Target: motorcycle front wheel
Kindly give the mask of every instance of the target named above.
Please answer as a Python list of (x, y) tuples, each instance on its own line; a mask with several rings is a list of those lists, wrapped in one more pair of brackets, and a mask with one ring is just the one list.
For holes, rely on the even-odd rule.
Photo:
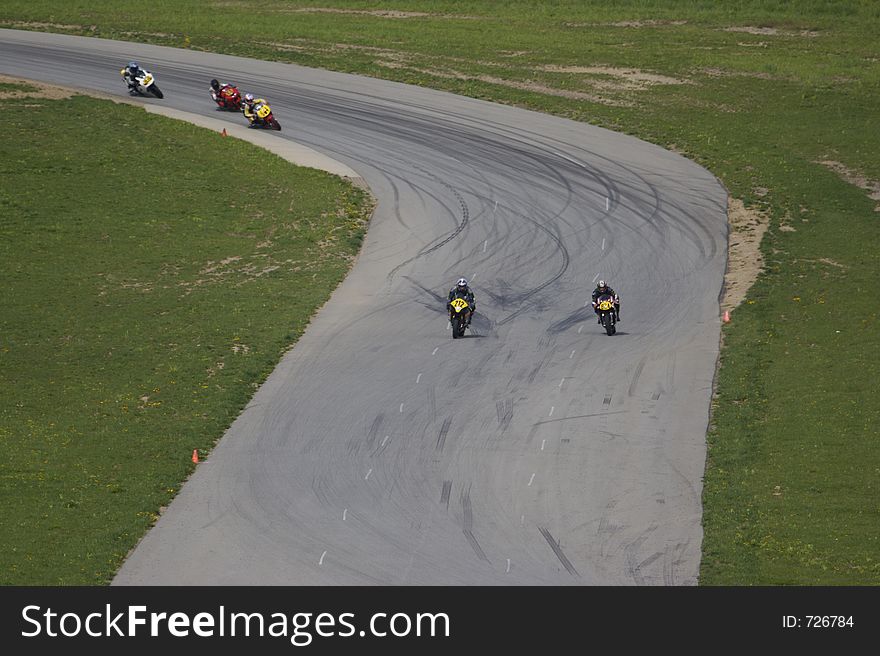
[(152, 86), (151, 84), (149, 91), (156, 97), (160, 99), (162, 99), (164, 96), (163, 92), (154, 84)]
[(605, 325), (607, 335), (611, 336), (615, 334), (616, 330), (615, 323), (613, 317), (607, 314), (603, 322)]

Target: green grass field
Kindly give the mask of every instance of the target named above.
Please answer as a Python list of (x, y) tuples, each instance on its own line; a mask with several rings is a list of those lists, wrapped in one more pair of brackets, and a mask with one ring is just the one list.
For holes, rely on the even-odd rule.
[(704, 0), (645, 0), (526, 2), (308, 2), (304, 0), (202, 3), (191, 0), (156, 2), (149, 14), (136, 13), (134, 0), (81, 6), (50, 0), (7, 0), (0, 10), (0, 25), (149, 42), (290, 62), (392, 79), (562, 115), (615, 129), (681, 152), (716, 173), (733, 196), (772, 217), (762, 248), (767, 270), (727, 325), (708, 440), (710, 449), (705, 479), (702, 584), (880, 584), (880, 398), (874, 391), (880, 346), (877, 312), (880, 284), (880, 156), (880, 2), (749, 0), (727, 4)]
[[(363, 192), (334, 176), (292, 165), (249, 144), (124, 105), (85, 97), (28, 100), (29, 112), (14, 111), (0, 95), (0, 108), (6, 115), (0, 149), (0, 259), (4, 267), (0, 306), (0, 580), (4, 584), (105, 584), (194, 466), (190, 456), (195, 448), (205, 455), (345, 274), (359, 246), (372, 204)], [(113, 130), (103, 119), (113, 112)]]

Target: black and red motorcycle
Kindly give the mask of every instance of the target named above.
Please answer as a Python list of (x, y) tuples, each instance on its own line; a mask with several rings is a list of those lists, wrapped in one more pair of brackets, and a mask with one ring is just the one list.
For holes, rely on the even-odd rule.
[(211, 94), (212, 98), (217, 105), (221, 109), (233, 111), (240, 111), (241, 107), (242, 97), (237, 87), (228, 84), (214, 88), (212, 83)]

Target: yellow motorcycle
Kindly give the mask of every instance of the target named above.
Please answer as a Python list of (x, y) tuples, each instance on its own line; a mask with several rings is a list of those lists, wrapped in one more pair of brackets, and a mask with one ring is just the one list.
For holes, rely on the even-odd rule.
[(464, 336), (464, 332), (469, 324), (470, 316), (472, 312), (468, 303), (465, 299), (459, 297), (452, 300), (449, 305), (452, 311), (450, 319), (452, 328), (452, 334), (453, 340)]
[(245, 114), (250, 123), (250, 127), (254, 127), (267, 129), (271, 129), (281, 131), (281, 124), (276, 120), (270, 107), (268, 104), (263, 103), (254, 107), (254, 111), (251, 115)]
[(601, 325), (605, 328), (607, 335), (614, 335), (616, 331), (616, 317), (613, 297), (610, 295), (600, 295), (597, 300), (597, 308)]

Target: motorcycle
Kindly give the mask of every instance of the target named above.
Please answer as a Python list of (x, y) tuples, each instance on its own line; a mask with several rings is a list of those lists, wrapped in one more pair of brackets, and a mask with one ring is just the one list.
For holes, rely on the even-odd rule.
[(468, 327), (471, 311), (468, 302), (464, 299), (459, 297), (452, 300), (449, 305), (454, 312), (451, 316), (452, 335), (453, 339), (464, 337), (464, 330)]
[(616, 317), (614, 305), (614, 298), (610, 295), (600, 295), (597, 300), (597, 307), (599, 315), (599, 320), (609, 336), (614, 335), (616, 331)]
[[(149, 72), (141, 69), (141, 74), (135, 78), (136, 88), (129, 88), (132, 95), (136, 94), (146, 96), (151, 95), (157, 98), (162, 99), (164, 95), (155, 82), (155, 77)], [(128, 85), (128, 80), (125, 74), (127, 69), (123, 68), (120, 73)]]
[(246, 117), (250, 123), (249, 127), (271, 129), (281, 131), (281, 124), (275, 119), (270, 107), (268, 104), (260, 104), (255, 107), (253, 112), (250, 116), (246, 115)]
[(220, 109), (239, 111), (241, 110), (241, 95), (239, 91), (236, 87), (230, 85), (221, 88), (219, 94), (211, 90), (212, 98)]

